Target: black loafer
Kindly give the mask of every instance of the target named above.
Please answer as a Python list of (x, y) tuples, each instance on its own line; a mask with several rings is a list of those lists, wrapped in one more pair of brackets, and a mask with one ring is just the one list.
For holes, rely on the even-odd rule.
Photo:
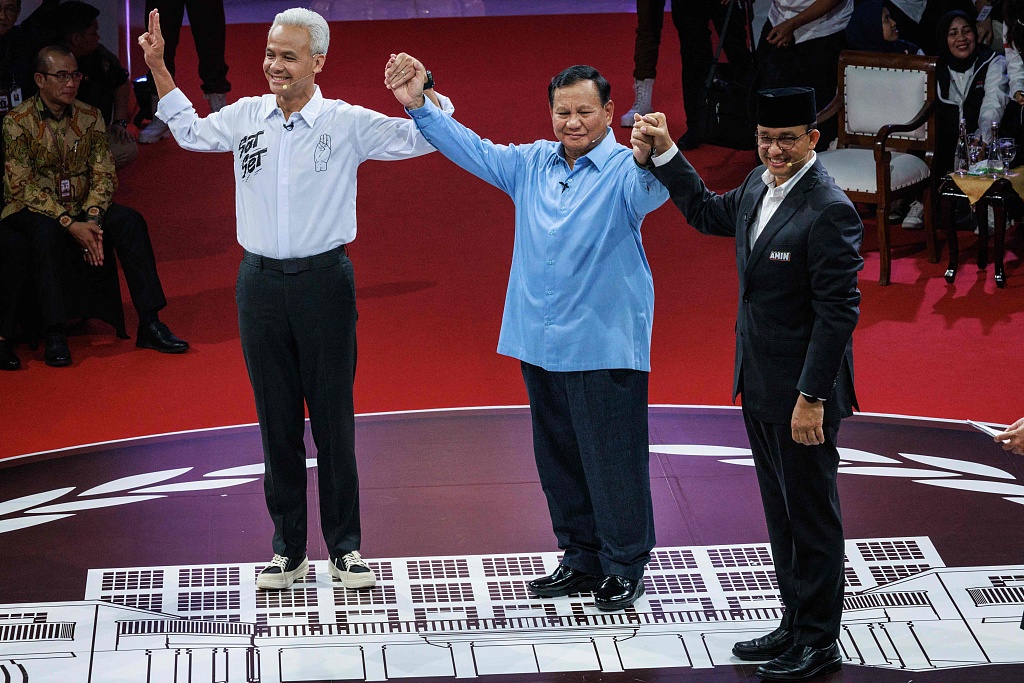
[(62, 367), (70, 365), (72, 361), (71, 355), (65, 334), (61, 332), (46, 333), (44, 353), (44, 358), (46, 365), (53, 367)]
[(604, 578), (600, 586), (595, 593), (595, 606), (601, 611), (611, 611), (623, 609), (630, 606), (645, 593), (644, 585), (642, 580), (632, 580), (624, 577), (608, 575)]
[(20, 360), (13, 350), (13, 346), (7, 339), (0, 339), (0, 370), (6, 370), (11, 371), (20, 369), (21, 365)]
[(600, 577), (584, 573), (561, 564), (552, 574), (530, 581), (527, 585), (530, 592), (538, 597), (561, 597), (580, 592), (592, 592), (598, 589), (602, 581)]
[(774, 659), (788, 650), (794, 644), (793, 632), (781, 627), (764, 636), (746, 641), (736, 642), (732, 650), (732, 654), (739, 659), (747, 661), (765, 661)]
[(758, 667), (755, 674), (767, 680), (786, 681), (803, 681), (839, 670), (842, 666), (843, 660), (837, 643), (833, 643), (825, 648), (815, 648), (804, 645), (794, 645), (774, 659)]
[(172, 333), (165, 323), (157, 321), (138, 328), (136, 347), (152, 349), (164, 353), (183, 353), (189, 349), (189, 344)]

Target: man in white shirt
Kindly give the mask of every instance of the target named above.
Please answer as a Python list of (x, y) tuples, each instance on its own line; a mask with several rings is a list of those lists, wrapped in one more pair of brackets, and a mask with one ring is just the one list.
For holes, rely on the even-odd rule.
[[(254, 392), (266, 463), (265, 496), (274, 527), (274, 558), (256, 579), (258, 588), (286, 588), (309, 571), (306, 556), (306, 480), (303, 404), (308, 408), (317, 457), (321, 525), (330, 558), (329, 571), (349, 589), (375, 586), (375, 574), (359, 554), (360, 534), (352, 388), (356, 358), (354, 273), (345, 246), (356, 237), (356, 171), (366, 159), (395, 160), (418, 156), (433, 151), (411, 120), (388, 117), (340, 100), (325, 100), (314, 80), (324, 67), (329, 41), (329, 26), (319, 14), (299, 7), (277, 15), (268, 35), (264, 67), (271, 94), (244, 98), (202, 119), (175, 84), (163, 61), (164, 42), (156, 9), (149, 16), (149, 31), (139, 38), (160, 96), (158, 112), (182, 147), (194, 151), (233, 152), (235, 160), (237, 239), (245, 251), (236, 288), (241, 343)], [(448, 99), (434, 95), (429, 71), (424, 85), (435, 104), (452, 112)]]

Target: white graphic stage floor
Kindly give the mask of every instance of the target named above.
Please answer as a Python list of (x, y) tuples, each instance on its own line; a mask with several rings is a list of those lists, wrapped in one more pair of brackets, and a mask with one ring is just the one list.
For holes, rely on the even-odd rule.
[[(379, 581), (374, 590), (348, 591), (327, 574), (325, 562), (312, 562), (310, 576), (287, 591), (256, 591), (253, 580), (263, 565), (232, 564), (90, 570), (84, 600), (76, 602), (0, 605), (0, 680), (99, 683), (253, 683), (257, 681), (378, 680), (414, 677), (473, 677), (489, 675), (674, 668), (703, 669), (740, 663), (729, 655), (733, 642), (773, 630), (781, 614), (771, 557), (767, 544), (657, 548), (645, 578), (647, 595), (625, 612), (603, 613), (594, 608), (590, 594), (557, 599), (535, 599), (526, 592), (526, 580), (556, 568), (558, 553), (384, 559), (371, 562)], [(840, 643), (848, 665), (878, 667), (910, 672), (1024, 662), (1024, 566), (946, 567), (928, 537), (847, 540), (845, 613)]]

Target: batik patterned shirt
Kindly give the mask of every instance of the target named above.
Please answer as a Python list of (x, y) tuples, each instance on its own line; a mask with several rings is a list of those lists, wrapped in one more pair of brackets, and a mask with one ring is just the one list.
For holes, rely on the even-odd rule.
[[(111, 203), (117, 184), (114, 161), (110, 153), (105, 123), (99, 110), (77, 100), (69, 105), (60, 119), (55, 118), (39, 96), (35, 96), (10, 112), (3, 120), (3, 137), (5, 152), (4, 194), (6, 205), (2, 213), (3, 219), (25, 208), (55, 219), (66, 213), (75, 217), (94, 205), (104, 212)], [(59, 177), (66, 172), (71, 182), (72, 199), (62, 203), (57, 186)]]

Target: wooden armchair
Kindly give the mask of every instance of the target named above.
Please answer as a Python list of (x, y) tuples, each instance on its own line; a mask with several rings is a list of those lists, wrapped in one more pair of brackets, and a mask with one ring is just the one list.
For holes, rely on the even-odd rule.
[(933, 214), (933, 160), (936, 147), (936, 57), (842, 51), (838, 67), (838, 89), (836, 97), (818, 116), (819, 123), (837, 115), (839, 119), (837, 149), (819, 152), (818, 159), (851, 201), (875, 204), (880, 256), (880, 285), (890, 284), (891, 254), (889, 214), (895, 201), (907, 196), (917, 198), (920, 194), (924, 207), (924, 227), (929, 261), (938, 262)]

